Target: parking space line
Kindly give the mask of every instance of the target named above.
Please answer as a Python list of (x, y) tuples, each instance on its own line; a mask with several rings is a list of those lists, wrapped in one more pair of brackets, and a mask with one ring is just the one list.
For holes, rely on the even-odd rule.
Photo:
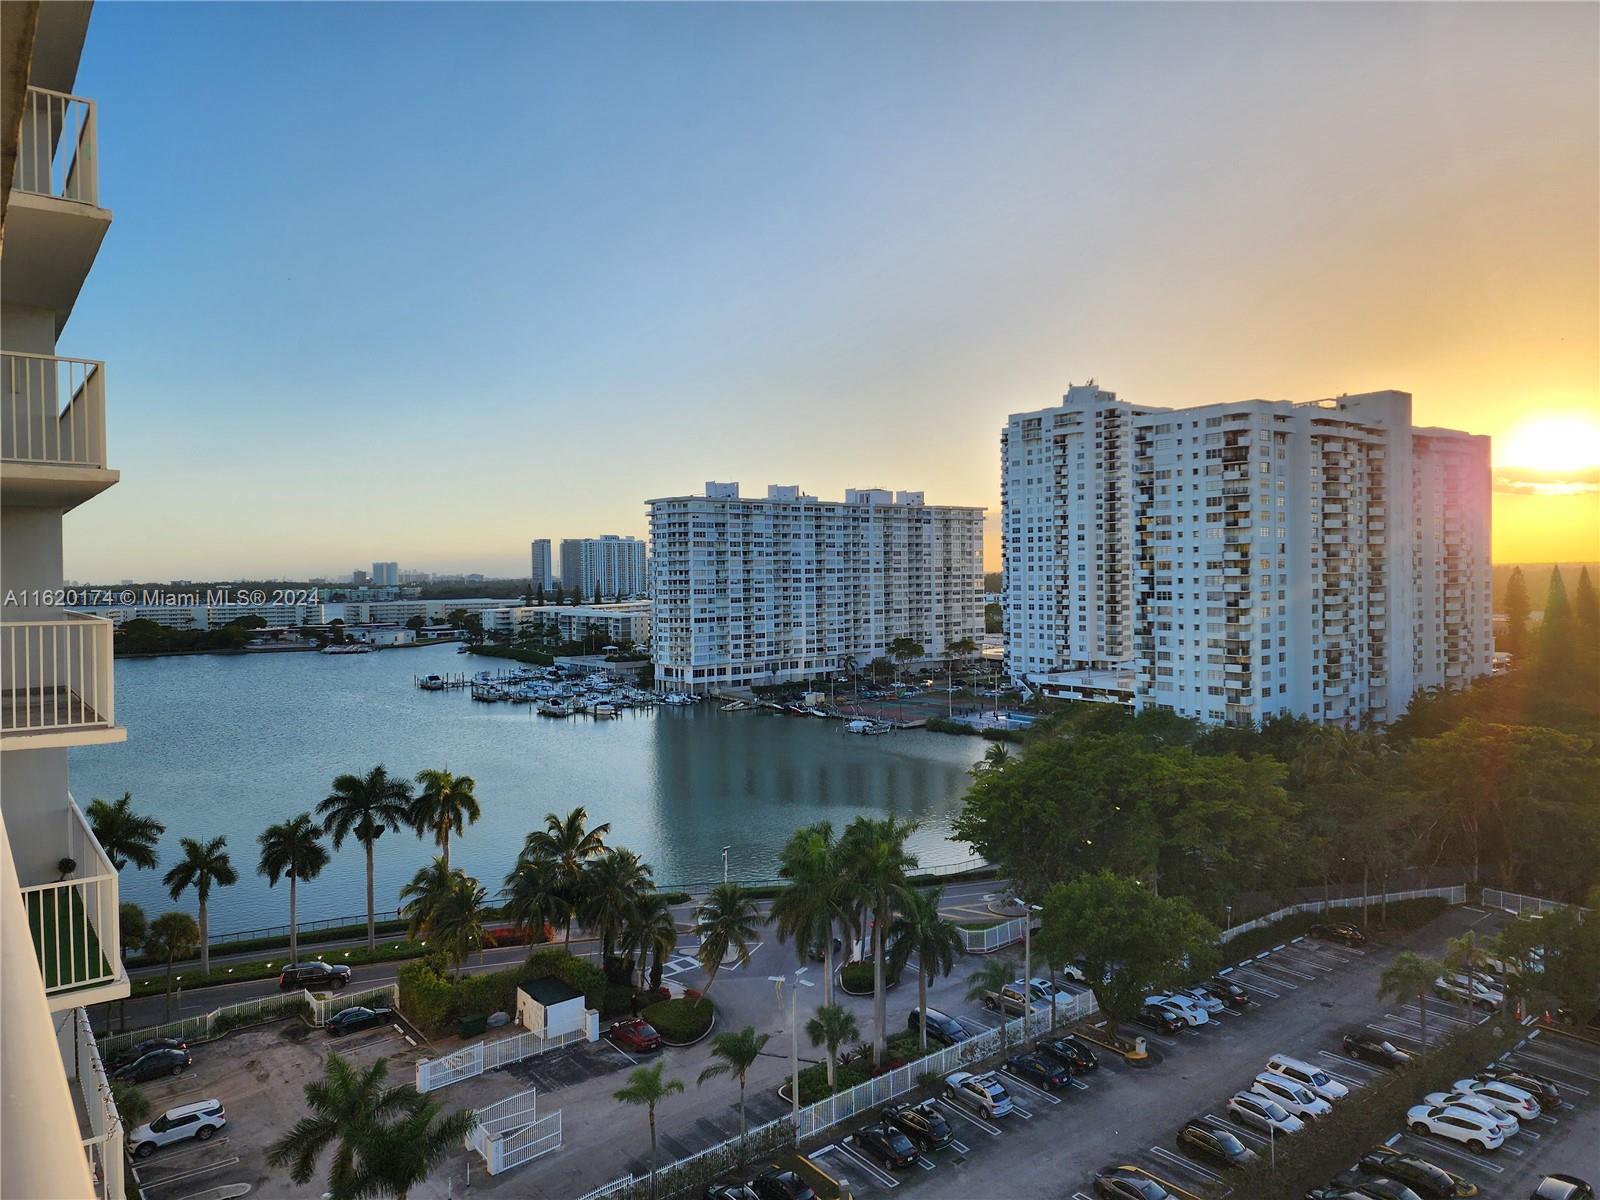
[(631, 1064), (638, 1065), (638, 1061), (607, 1038), (601, 1038), (600, 1040), (605, 1046), (621, 1055)]
[(1334, 1052), (1324, 1050), (1319, 1052), (1319, 1056), (1344, 1065), (1368, 1073), (1365, 1078), (1359, 1076), (1354, 1080), (1359, 1086), (1363, 1086), (1373, 1078), (1387, 1073), (1383, 1069)]
[(1222, 1182), (1221, 1176), (1163, 1147), (1153, 1146), (1149, 1148), (1149, 1153), (1161, 1159), (1164, 1163), (1192, 1173), (1199, 1177), (1212, 1182)]
[(1081, 1090), (1088, 1090), (1088, 1085), (1075, 1075), (1070, 1078), (1070, 1085)]
[(1266, 959), (1258, 960), (1255, 968), (1264, 972), (1268, 969), (1290, 975), (1305, 981), (1313, 981), (1317, 976), (1296, 970), (1272, 959)]
[(1061, 1102), (1059, 1098), (1020, 1079), (1008, 1069), (1002, 1068), (1002, 1073), (1026, 1094), (1044, 1099), (1052, 1105), (1059, 1105)]
[(1505, 1168), (1491, 1162), (1485, 1158), (1455, 1149), (1440, 1139), (1424, 1138), (1408, 1133), (1403, 1139), (1424, 1147), (1427, 1155), (1444, 1154), (1458, 1161), (1480, 1167), (1497, 1174), (1503, 1174)]
[(1217, 1128), (1225, 1130), (1241, 1137), (1250, 1139), (1262, 1145), (1267, 1145), (1271, 1139), (1267, 1136), (1247, 1128), (1238, 1123), (1220, 1118), (1207, 1112), (1204, 1119)]
[[(1242, 965), (1233, 969), (1251, 979), (1261, 979), (1277, 987), (1283, 987), (1297, 991), (1298, 985), (1263, 973), (1253, 966), (1246, 966)], [(1251, 987), (1279, 999), (1279, 993), (1251, 982)]]
[(1524, 1050), (1520, 1050), (1515, 1052), (1519, 1058), (1523, 1058), (1547, 1068), (1561, 1071), (1592, 1082), (1600, 1083), (1600, 1076), (1596, 1076), (1556, 1060)]
[(144, 1186), (153, 1188), (166, 1186), (186, 1181), (219, 1170), (236, 1165), (241, 1161), (236, 1155), (227, 1159), (193, 1169), (183, 1173), (156, 1180), (152, 1180)]
[(866, 1155), (849, 1145), (847, 1141), (839, 1144), (835, 1147), (843, 1157), (864, 1169), (873, 1180), (890, 1189), (899, 1187), (899, 1181), (893, 1176), (867, 1159)]
[(1001, 1137), (1001, 1131), (995, 1127), (969, 1113), (963, 1107), (958, 1106), (947, 1100), (941, 1098), (936, 1101), (941, 1107), (972, 1124), (992, 1137)]

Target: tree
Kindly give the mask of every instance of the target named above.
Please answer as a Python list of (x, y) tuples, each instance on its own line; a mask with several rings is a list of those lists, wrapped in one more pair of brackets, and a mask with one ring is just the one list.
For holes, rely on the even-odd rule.
[(171, 1022), (172, 1016), (173, 963), (176, 959), (185, 958), (194, 953), (201, 933), (193, 918), (186, 913), (176, 911), (164, 914), (151, 922), (144, 944), (147, 955), (166, 962), (165, 1020)]
[(852, 822), (841, 839), (840, 852), (851, 895), (862, 910), (871, 912), (871, 951), (874, 968), (874, 1063), (881, 1066), (886, 1046), (886, 1022), (885, 935), (896, 914), (908, 903), (910, 890), (906, 882), (908, 873), (916, 867), (917, 859), (906, 850), (905, 843), (916, 827), (913, 822), (901, 822), (892, 815), (880, 820), (860, 817)]
[(968, 975), (968, 987), (965, 998), (970, 1002), (981, 1002), (993, 996), (1001, 1015), (1000, 1032), (1000, 1054), (1003, 1058), (1006, 1054), (1008, 1038), (1008, 1023), (1003, 1006), (998, 1003), (1001, 989), (1015, 981), (1019, 965), (1013, 960), (1008, 959), (988, 958), (978, 970)]
[(447, 866), (442, 856), (435, 856), (429, 865), (418, 869), (411, 880), (400, 889), (399, 896), (401, 903), (399, 912), (408, 922), (407, 936), (410, 940), (430, 936), (435, 914), (441, 911), (455, 887), (455, 881), (462, 873)]
[(1530, 610), (1530, 603), (1522, 568), (1518, 566), (1512, 569), (1507, 585), (1505, 600), (1508, 627), (1505, 649), (1517, 660), (1526, 652), (1528, 642), (1528, 622)]
[(747, 1026), (738, 1031), (720, 1034), (712, 1038), (710, 1044), (711, 1056), (717, 1061), (700, 1072), (696, 1085), (702, 1085), (709, 1079), (729, 1074), (737, 1080), (739, 1087), (739, 1131), (740, 1145), (739, 1158), (742, 1163), (745, 1157), (746, 1118), (745, 1109), (746, 1079), (749, 1068), (757, 1061), (769, 1039), (771, 1034), (758, 1034), (753, 1027)]
[[(897, 637), (890, 642), (887, 648), (888, 655), (896, 665), (897, 669), (903, 669), (906, 664), (921, 659), (924, 654), (924, 647), (913, 639), (908, 637)], [(904, 704), (902, 695), (899, 706), (902, 722), (904, 717)]]
[(638, 955), (639, 987), (646, 987), (646, 961), (650, 961), (649, 986), (652, 990), (660, 986), (663, 963), (676, 949), (678, 929), (666, 896), (658, 892), (650, 891), (641, 896), (630, 918), (624, 938), (625, 953)]
[(651, 1151), (650, 1197), (655, 1200), (657, 1189), (656, 1165), (658, 1152), (657, 1145), (656, 1108), (661, 1101), (671, 1095), (680, 1094), (685, 1090), (682, 1081), (677, 1079), (663, 1079), (665, 1062), (658, 1062), (650, 1067), (639, 1067), (630, 1072), (628, 1085), (612, 1093), (616, 1101), (646, 1107), (648, 1111)]
[(418, 791), (412, 803), (409, 822), (420, 836), (432, 835), (448, 869), (450, 858), (450, 835), (462, 836), (466, 826), (477, 821), (481, 815), (479, 801), (475, 794), (475, 780), (469, 776), (457, 776), (444, 769), (425, 769), (416, 776)]
[(1580, 630), (1585, 632), (1587, 638), (1592, 642), (1600, 628), (1600, 597), (1591, 579), (1587, 566), (1581, 567), (1573, 601), (1573, 616)]
[(969, 637), (962, 637), (947, 644), (946, 649), (949, 660), (947, 680), (947, 716), (953, 712), (953, 677), (957, 663), (978, 652), (978, 644)]
[(697, 959), (708, 975), (704, 994), (708, 995), (718, 972), (731, 948), (740, 963), (748, 960), (751, 943), (757, 939), (760, 916), (753, 899), (743, 886), (734, 881), (714, 885), (704, 901), (694, 910), (695, 930), (701, 941)]
[[(1448, 940), (1442, 962), (1444, 972), (1462, 975), (1468, 982), (1481, 979), (1480, 968), (1486, 967), (1490, 954), (1488, 950), (1479, 940), (1475, 931), (1469, 928), (1462, 935)], [(1462, 996), (1463, 1015), (1470, 1017), (1471, 1001), (1468, 996)]]
[(821, 1046), (825, 1048), (828, 1086), (830, 1094), (836, 1090), (837, 1084), (836, 1077), (838, 1056), (840, 1048), (859, 1039), (861, 1035), (857, 1020), (850, 1011), (837, 1004), (829, 1003), (818, 1008), (807, 1024), (806, 1031), (812, 1047)]
[(1135, 879), (1104, 871), (1053, 888), (1044, 899), (1041, 931), (1033, 941), (1048, 961), (1065, 962), (1081, 957), (1086, 978), (1115, 1035), (1118, 1022), (1132, 1018), (1142, 1006), (1142, 997), (1150, 990), (1179, 985), (1194, 972), (1209, 970), (1214, 962), (1216, 930), (1182, 897), (1161, 897)]
[(212, 886), (233, 886), (239, 878), (226, 849), (226, 837), (220, 835), (206, 842), (184, 837), (179, 842), (184, 858), (167, 872), (163, 879), (172, 900), (177, 901), (185, 889), (192, 887), (196, 894), (199, 918), (198, 927), (202, 974), (210, 974), (208, 906)]
[(119, 934), (124, 957), (143, 948), (148, 932), (148, 919), (142, 907), (132, 901), (120, 901), (119, 906)]
[(420, 614), (417, 614), (408, 619), (406, 623), (406, 627), (416, 632), (421, 632), (426, 626), (427, 622), (425, 617)]
[(550, 925), (570, 919), (571, 907), (562, 895), (556, 864), (546, 859), (531, 859), (523, 855), (505, 878), (502, 892), (503, 912), (526, 937), (530, 945), (545, 939)]
[(379, 1124), (372, 1131), (369, 1148), (361, 1157), (364, 1176), (359, 1196), (388, 1195), (398, 1200), (405, 1200), (411, 1189), (420, 1185), (461, 1146), (477, 1124), (476, 1112), (466, 1109), (446, 1115), (441, 1101), (421, 1097), (392, 1124)]
[(1429, 994), (1436, 980), (1444, 972), (1444, 966), (1437, 960), (1421, 956), (1409, 951), (1401, 951), (1383, 971), (1380, 977), (1377, 998), (1381, 1000), (1393, 999), (1399, 1004), (1415, 998), (1419, 1007), (1420, 1034), (1424, 1048), (1428, 1048), (1427, 1029), (1427, 1005)]
[(1003, 742), (993, 742), (986, 750), (982, 759), (974, 768), (975, 773), (1002, 769), (1012, 760), (1011, 752)]
[(546, 602), (546, 597), (544, 584), (541, 580), (535, 588), (533, 600), (535, 607), (543, 607)]
[(148, 1098), (135, 1083), (125, 1080), (110, 1080), (110, 1086), (118, 1117), (125, 1129), (133, 1129), (146, 1122), (152, 1116), (153, 1108)]
[(833, 1002), (834, 946), (836, 929), (853, 941), (852, 916), (854, 910), (831, 824), (826, 821), (794, 831), (780, 854), (780, 875), (789, 881), (773, 902), (769, 917), (780, 944), (793, 937), (799, 962), (804, 964), (809, 954), (820, 951), (824, 963), (823, 1000), (825, 1006)]
[(323, 827), (331, 836), (333, 849), (338, 852), (347, 836), (353, 836), (364, 847), (366, 864), (367, 935), (369, 949), (375, 949), (374, 847), (379, 837), (386, 831), (395, 831), (410, 822), (414, 800), (409, 782), (389, 777), (383, 765), (379, 764), (365, 775), (341, 774), (334, 779), (330, 793), (318, 806), (317, 813), (323, 818)]
[(431, 910), (428, 922), (429, 938), (440, 943), (439, 947), (459, 979), (461, 967), (474, 948), (481, 951), (485, 940), (486, 891), (475, 879), (456, 869), (448, 890)]
[(605, 838), (612, 828), (608, 822), (588, 829), (588, 814), (585, 806), (577, 806), (562, 818), (552, 811), (546, 815), (544, 828), (534, 830), (527, 835), (522, 853), (524, 859), (549, 861), (554, 866), (563, 898), (568, 906), (563, 947), (570, 948), (571, 920), (583, 900), (584, 870), (587, 864), (605, 852)]
[(280, 878), (288, 877), (289, 886), (290, 961), (298, 961), (297, 900), (297, 883), (314, 879), (329, 862), (329, 853), (322, 843), (322, 831), (315, 823), (310, 813), (305, 812), (288, 821), (270, 826), (259, 836), (260, 855), (258, 872), (268, 878), (269, 886), (275, 886)]
[(602, 591), (598, 580), (595, 586), (593, 598), (593, 603), (597, 605), (603, 603)]
[(1565, 906), (1546, 912), (1539, 920), (1520, 919), (1504, 930), (1499, 939), (1502, 960), (1515, 964), (1519, 970), (1508, 975), (1518, 993), (1543, 1008), (1563, 1010), (1566, 1016), (1582, 1028), (1600, 1015), (1600, 915), (1600, 886), (1587, 895), (1588, 912), (1574, 906)]
[(964, 947), (956, 925), (941, 915), (942, 888), (925, 893), (911, 889), (888, 932), (891, 974), (899, 976), (914, 954), (918, 962), (919, 1048), (927, 1053), (927, 984), (938, 975), (948, 976)]
[(602, 951), (601, 964), (605, 967), (623, 936), (643, 894), (652, 887), (650, 866), (642, 861), (635, 852), (625, 849), (608, 849), (605, 853), (591, 861), (585, 871), (581, 916), (586, 926), (600, 938)]
[(164, 824), (154, 818), (140, 815), (132, 810), (131, 792), (126, 792), (112, 804), (97, 798), (91, 800), (86, 815), (96, 839), (117, 871), (129, 863), (140, 869), (154, 869), (158, 864), (157, 845), (165, 829)]
[(1560, 568), (1557, 564), (1552, 570), (1539, 631), (1539, 666), (1542, 673), (1557, 675), (1565, 673), (1573, 662), (1576, 645), (1572, 607), (1565, 586)]

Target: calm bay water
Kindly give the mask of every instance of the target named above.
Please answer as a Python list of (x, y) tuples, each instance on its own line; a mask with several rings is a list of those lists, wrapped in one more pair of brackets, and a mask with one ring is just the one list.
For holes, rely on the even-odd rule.
[[(917, 731), (866, 738), (844, 734), (840, 722), (790, 718), (767, 712), (720, 713), (714, 705), (627, 711), (616, 720), (542, 718), (529, 705), (475, 704), (463, 692), (425, 693), (411, 686), (415, 674), (471, 672), (490, 662), (447, 646), (359, 655), (276, 654), (128, 660), (117, 663), (117, 715), (130, 731), (126, 744), (73, 750), (72, 787), (79, 804), (132, 791), (137, 808), (167, 824), (158, 871), (124, 870), (122, 894), (154, 914), (173, 906), (158, 879), (178, 855), (177, 838), (226, 835), (241, 882), (214, 895), (212, 925), (218, 933), (286, 922), (287, 885), (272, 890), (256, 872), (256, 837), (266, 825), (315, 808), (339, 772), (364, 772), (379, 763), (407, 778), (427, 766), (473, 775), (484, 817), (452, 844), (452, 861), (496, 891), (526, 835), (549, 812), (585, 805), (593, 822), (612, 822), (611, 842), (642, 854), (662, 884), (705, 883), (721, 877), (721, 846), (730, 844), (730, 874), (748, 880), (773, 878), (777, 852), (795, 827), (828, 818), (839, 829), (856, 815), (894, 813), (920, 822), (911, 846), (926, 866), (965, 861), (971, 852), (945, 835), (984, 742)], [(300, 888), (302, 920), (364, 912), (364, 855), (349, 841), (321, 876)], [(394, 908), (397, 890), (433, 852), (412, 834), (385, 834), (376, 847), (377, 907)]]

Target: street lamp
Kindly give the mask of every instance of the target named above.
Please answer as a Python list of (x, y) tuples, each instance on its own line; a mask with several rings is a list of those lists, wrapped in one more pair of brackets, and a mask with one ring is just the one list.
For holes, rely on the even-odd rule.
[[(802, 977), (809, 968), (800, 966), (794, 973), (793, 982), (796, 986), (791, 990), (789, 1005), (789, 1024), (791, 1059), (791, 1115), (797, 1131), (799, 1122), (798, 1041), (796, 1002), (799, 986), (814, 987), (812, 983)], [(768, 976), (775, 985), (781, 1019), (783, 1000), (783, 988), (789, 977), (785, 975)]]
[(721, 851), (723, 863), (723, 881), (725, 885), (729, 880), (729, 857), (730, 846), (724, 845)]

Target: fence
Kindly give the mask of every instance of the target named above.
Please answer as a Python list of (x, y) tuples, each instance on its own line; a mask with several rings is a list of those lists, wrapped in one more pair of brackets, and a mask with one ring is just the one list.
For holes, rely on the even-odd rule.
[[(773, 1145), (808, 1139), (838, 1124), (918, 1088), (923, 1075), (940, 1075), (972, 1065), (1000, 1052), (1002, 1031), (998, 1026), (798, 1110), (798, 1120), (789, 1115), (750, 1130), (747, 1139), (752, 1156), (761, 1154)], [(663, 1200), (707, 1180), (699, 1178), (696, 1168), (711, 1159), (711, 1165), (733, 1166), (740, 1139), (731, 1138), (654, 1171), (655, 1191)], [(640, 1200), (652, 1194), (651, 1178), (628, 1175), (585, 1194), (580, 1200)], [(1085, 991), (1058, 1008), (1058, 1016), (1068, 1021), (1087, 1019), (1098, 1010), (1093, 994)], [(1018, 1017), (1003, 1026), (1007, 1046), (1015, 1044), (1023, 1038), (1023, 1019)], [(1030, 1021), (1030, 1033), (1042, 1033), (1037, 1018)]]
[(1009, 945), (1024, 941), (1024, 918), (1014, 918), (983, 929), (958, 928), (964, 950), (969, 953), (991, 953)]
[(560, 1148), (562, 1141), (561, 1114), (559, 1110), (540, 1118), (537, 1113), (536, 1089), (529, 1089), (489, 1106), (474, 1111), (477, 1123), (467, 1138), (467, 1144), (484, 1156), (490, 1175), (495, 1175)]
[(1266, 926), (1291, 915), (1376, 904), (1435, 897), (1444, 899), (1453, 904), (1465, 903), (1467, 890), (1464, 885), (1448, 886), (1387, 893), (1362, 897), (1349, 897), (1305, 902), (1280, 909), (1224, 931), (1219, 937), (1219, 942), (1224, 943), (1245, 932)]
[(4, 680), (0, 695), (0, 736), (39, 736), (94, 729), (111, 729), (114, 725), (113, 626), (109, 620), (78, 614), (56, 617), (0, 622), (0, 663), (4, 663)]
[(10, 351), (0, 357), (0, 458), (15, 462), (60, 464), (104, 468), (106, 460), (104, 365), (98, 361)]
[(70, 1028), (60, 1029), (64, 1061), (70, 1063), (90, 1134), (82, 1140), (98, 1200), (124, 1200), (126, 1193), (123, 1169), (125, 1133), (85, 1009), (80, 1007), (65, 1014)]
[(586, 1009), (584, 1026), (553, 1037), (530, 1031), (493, 1041), (473, 1043), (441, 1059), (422, 1059), (416, 1065), (416, 1087), (419, 1092), (426, 1093), (581, 1040), (591, 1040), (589, 1030), (598, 1027), (598, 1014)]
[[(287, 940), (290, 928), (285, 924), (211, 935), (208, 941), (212, 949), (237, 942), (281, 938)], [(324, 930), (350, 928), (364, 935), (366, 922), (365, 913), (350, 916), (298, 922), (297, 929), (300, 940), (305, 941), (305, 934)], [(398, 910), (375, 912), (374, 919), (379, 925), (401, 919)]]
[(391, 1007), (398, 1007), (398, 985), (391, 984), (353, 994), (315, 994), (304, 990), (254, 999), (160, 1026), (115, 1034), (100, 1040), (100, 1053), (110, 1058), (149, 1038), (174, 1038), (191, 1042), (218, 1037), (234, 1028), (305, 1014), (319, 1027), (325, 1025), (329, 1017), (345, 1008), (377, 1001)]
[(93, 101), (55, 91), (29, 86), (20, 123), (20, 139), (15, 168), (15, 190), (87, 204), (98, 204), (96, 107)]
[[(1553, 910), (1569, 906), (1560, 902), (1497, 889), (1483, 888), (1481, 895), (1483, 904), (1521, 915), (1540, 915)], [(1570, 906), (1577, 908), (1579, 912), (1588, 913), (1588, 909), (1581, 906)]]

